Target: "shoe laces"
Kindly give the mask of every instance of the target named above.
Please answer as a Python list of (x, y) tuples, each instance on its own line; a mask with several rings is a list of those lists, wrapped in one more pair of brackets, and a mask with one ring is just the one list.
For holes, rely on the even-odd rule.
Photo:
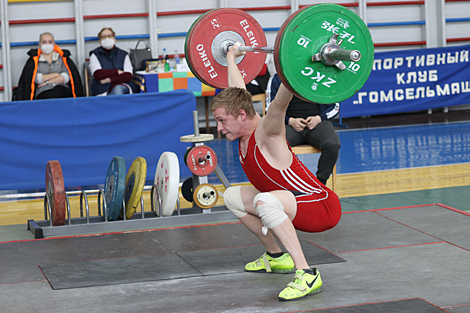
[(302, 270), (296, 270), (296, 272), (293, 281), (288, 284), (288, 288), (289, 287), (300, 290), (302, 292), (306, 290), (307, 289), (303, 286), (302, 285), (302, 281), (304, 280), (305, 276), (304, 277), (305, 272)]
[(293, 281), (294, 283), (301, 284), (305, 277), (303, 275), (306, 273), (302, 270), (296, 270), (296, 271)]

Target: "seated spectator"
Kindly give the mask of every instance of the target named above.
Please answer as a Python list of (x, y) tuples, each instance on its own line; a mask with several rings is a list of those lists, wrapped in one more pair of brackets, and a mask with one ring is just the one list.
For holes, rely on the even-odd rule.
[(133, 76), (133, 68), (129, 56), (127, 52), (115, 46), (116, 40), (114, 31), (110, 28), (102, 28), (98, 35), (101, 46), (90, 52), (90, 57), (89, 70), (93, 78), (91, 86), (92, 95), (97, 96), (131, 94), (135, 87), (131, 81)]
[(14, 91), (13, 100), (25, 100), (76, 97), (84, 96), (84, 92), (79, 73), (74, 63), (70, 58), (70, 52), (57, 46), (51, 33), (45, 32), (40, 35), (39, 40), (39, 49), (32, 49), (27, 53), (30, 57), (26, 62), (19, 80), (18, 87)]
[[(288, 142), (291, 147), (304, 144), (310, 145), (318, 149), (322, 150), (318, 163), (318, 169), (316, 175), (319, 181), (325, 185), (333, 170), (339, 154), (340, 145), (340, 141), (333, 124), (330, 120), (339, 114), (339, 103), (326, 105), (316, 103), (308, 102), (299, 98), (294, 95), (287, 109), (285, 118), (286, 136)], [(281, 83), (280, 77), (276, 74), (268, 81), (267, 90), (266, 108), (269, 110), (269, 105), (274, 98)]]
[(267, 70), (267, 66), (265, 63), (264, 65), (257, 77), (249, 83), (246, 86), (247, 91), (249, 91), (251, 95), (264, 94), (266, 93), (267, 84), (270, 77), (270, 73)]
[(246, 85), (246, 89), (253, 95), (262, 94), (266, 94), (267, 85), (270, 77), (276, 73), (274, 65), (274, 61), (271, 53), (267, 55), (266, 61), (257, 77), (252, 81)]

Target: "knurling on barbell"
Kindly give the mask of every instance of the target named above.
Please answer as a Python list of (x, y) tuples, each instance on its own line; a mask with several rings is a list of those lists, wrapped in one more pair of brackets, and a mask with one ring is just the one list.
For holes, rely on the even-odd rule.
[[(318, 62), (322, 62), (327, 65), (332, 65), (336, 66), (342, 70), (346, 68), (341, 61), (351, 61), (358, 62), (362, 56), (358, 50), (345, 50), (340, 47), (342, 40), (338, 41), (338, 34), (333, 34), (330, 40), (321, 48), (319, 52), (312, 56), (312, 61)], [(229, 50), (230, 46), (237, 46), (238, 51), (251, 52), (255, 52), (274, 53), (274, 47), (261, 47), (247, 46), (241, 45), (234, 41), (229, 39), (221, 44), (221, 54), (225, 57)]]
[(342, 101), (354, 95), (366, 82), (372, 69), (374, 53), (373, 41), (367, 26), (358, 15), (343, 6), (334, 4), (320, 4), (305, 7), (291, 14), (281, 27), (277, 34), (274, 47), (266, 47), (264, 33), (258, 23), (248, 14), (240, 10), (227, 8), (213, 10), (203, 15), (193, 24), (187, 37), (185, 49), (188, 63), (195, 76), (210, 86), (223, 89), (227, 87), (227, 66), (225, 57), (229, 47), (238, 41), (243, 44), (238, 50), (251, 52), (235, 59), (246, 83), (255, 78), (264, 62), (266, 52), (273, 52), (277, 72), (283, 83), (290, 91), (306, 101), (327, 104)]

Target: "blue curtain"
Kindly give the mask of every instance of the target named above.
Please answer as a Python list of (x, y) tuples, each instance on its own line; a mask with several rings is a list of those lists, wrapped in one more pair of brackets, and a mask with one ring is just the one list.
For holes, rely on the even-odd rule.
[(135, 158), (142, 157), (146, 159), (148, 168), (146, 181), (148, 185), (153, 183), (157, 163), (161, 154), (166, 151), (172, 151), (179, 156), (181, 178), (192, 176), (182, 159), (189, 144), (180, 142), (180, 136), (194, 134), (193, 110), (196, 110), (196, 99), (193, 93), (187, 90), (178, 90), (162, 93), (154, 93), (118, 96), (97, 97), (9, 102), (0, 104), (0, 165), (2, 169), (0, 176), (0, 190), (19, 190), (44, 189), (46, 163), (50, 160), (58, 160), (61, 164), (66, 189), (72, 187), (104, 185), (108, 166), (114, 156), (124, 157), (127, 170)]

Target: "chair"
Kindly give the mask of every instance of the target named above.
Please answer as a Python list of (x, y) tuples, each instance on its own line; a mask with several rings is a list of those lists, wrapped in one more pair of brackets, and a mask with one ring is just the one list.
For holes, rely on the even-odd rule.
[[(298, 145), (300, 146), (296, 146), (292, 147), (292, 151), (296, 154), (298, 155), (302, 154), (321, 153), (322, 151), (310, 145)], [(336, 192), (336, 163), (335, 165), (332, 174), (332, 188), (333, 192)]]
[(262, 116), (266, 115), (265, 114), (266, 108), (266, 94), (262, 93), (251, 96), (253, 97), (252, 98), (252, 102), (259, 101), (261, 101), (263, 104), (263, 109)]

